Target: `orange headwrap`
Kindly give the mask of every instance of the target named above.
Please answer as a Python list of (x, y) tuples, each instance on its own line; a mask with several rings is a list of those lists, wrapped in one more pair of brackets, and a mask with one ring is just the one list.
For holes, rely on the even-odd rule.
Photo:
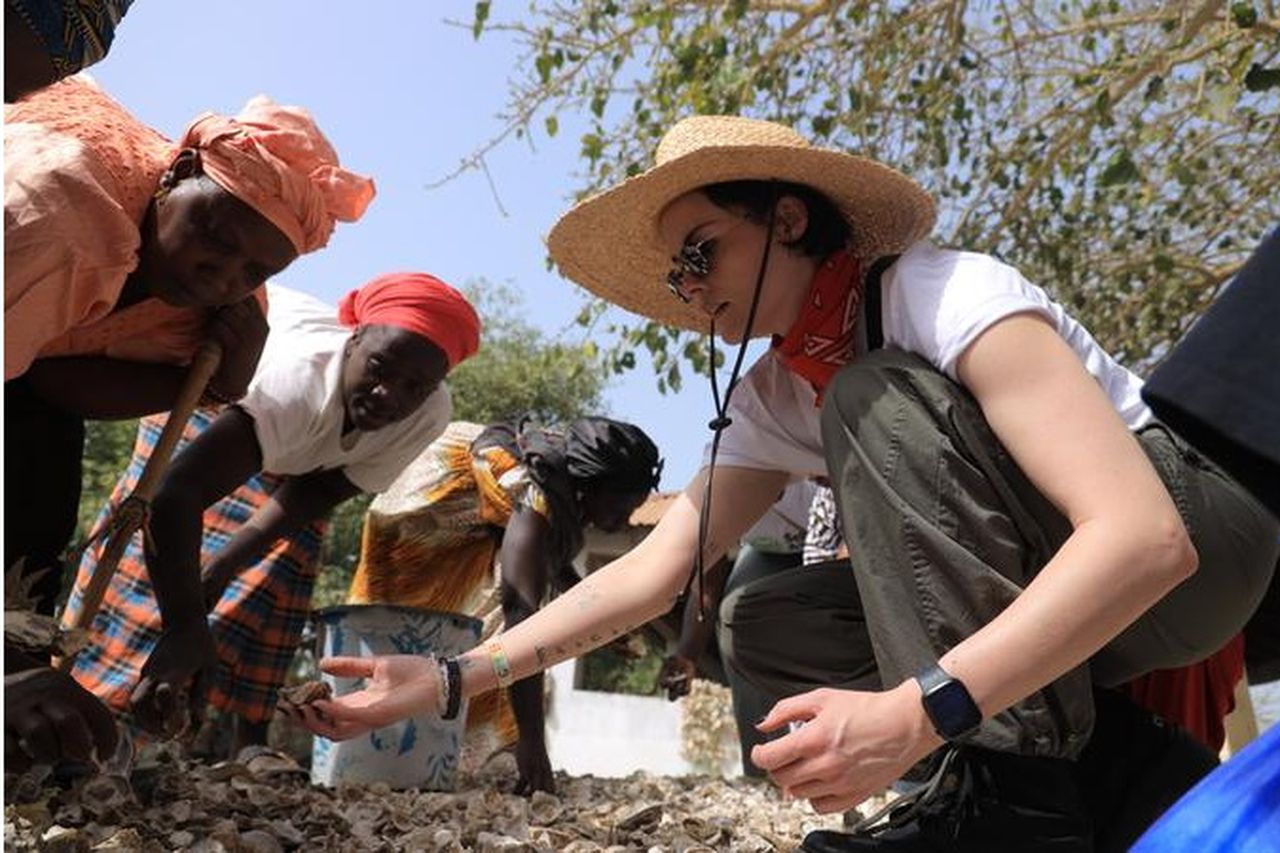
[(434, 277), (424, 273), (406, 272), (382, 275), (346, 295), (339, 304), (339, 321), (347, 326), (390, 325), (405, 329), (427, 338), (444, 352), (452, 368), (475, 353), (479, 347), (481, 322), (474, 308), (462, 293)]
[(199, 116), (188, 126), (179, 148), (199, 148), (205, 173), (229, 192), (255, 209), (284, 233), (302, 255), (325, 246), (338, 220), (352, 222), (361, 217), (375, 193), (373, 181), (340, 167), (336, 153), (305, 109), (278, 105), (263, 94), (251, 99), (236, 118), (210, 113)]

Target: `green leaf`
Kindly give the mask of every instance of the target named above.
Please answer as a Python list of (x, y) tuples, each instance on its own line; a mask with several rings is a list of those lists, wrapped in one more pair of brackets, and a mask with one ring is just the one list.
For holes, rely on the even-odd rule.
[(1260, 92), (1273, 88), (1280, 87), (1280, 68), (1265, 68), (1254, 62), (1244, 77), (1244, 84), (1247, 91), (1254, 92)]
[(474, 18), (472, 28), (473, 38), (478, 39), (482, 32), (489, 16), (491, 3), (487, 0), (482, 0), (475, 4)]
[(1128, 149), (1121, 149), (1110, 160), (1097, 181), (1100, 187), (1110, 187), (1134, 182), (1140, 179), (1141, 175)]
[(548, 137), (555, 137), (558, 131), (558, 118), (554, 115), (550, 115), (546, 117), (544, 124)]
[(1258, 13), (1252, 3), (1244, 2), (1237, 2), (1232, 4), (1231, 9), (1231, 13), (1232, 19), (1237, 26), (1242, 29), (1251, 29), (1257, 24), (1258, 18)]

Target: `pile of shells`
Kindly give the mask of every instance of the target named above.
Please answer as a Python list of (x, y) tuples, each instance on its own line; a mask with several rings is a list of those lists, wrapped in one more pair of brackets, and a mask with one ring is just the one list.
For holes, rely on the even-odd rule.
[(457, 793), (393, 791), (382, 783), (329, 789), (311, 786), (306, 771), (284, 753), (252, 747), (233, 761), (211, 765), (188, 761), (164, 752), (140, 762), (129, 777), (98, 775), (62, 788), (35, 777), (6, 780), (5, 849), (59, 851), (116, 850), (153, 851), (181, 850), (262, 852), (290, 850), (393, 851), (606, 851), (643, 850), (682, 853), (711, 850), (756, 851), (793, 850), (808, 829), (840, 827), (841, 816), (817, 816), (806, 803), (782, 801), (771, 784), (697, 777), (669, 778), (639, 774), (623, 779), (557, 776), (557, 795), (539, 792), (527, 799), (509, 793), (517, 774), (509, 754), (491, 760), (480, 773), (463, 780)]

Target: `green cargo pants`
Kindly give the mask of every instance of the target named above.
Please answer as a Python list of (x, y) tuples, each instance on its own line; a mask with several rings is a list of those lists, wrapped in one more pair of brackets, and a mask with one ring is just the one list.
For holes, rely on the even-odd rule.
[[(1065, 517), (1033, 487), (994, 435), (972, 396), (915, 355), (889, 350), (871, 353), (841, 371), (828, 389), (822, 416), (824, 447), (852, 558), (853, 577), (839, 564), (789, 569), (736, 587), (721, 607), (720, 645), (727, 664), (766, 693), (779, 698), (822, 686), (873, 689), (907, 680), (998, 615), (1038, 573), (1072, 531)], [(1025, 755), (1075, 757), (1089, 740), (1093, 719), (1092, 684), (1115, 685), (1154, 669), (1185, 665), (1212, 654), (1243, 628), (1268, 586), (1280, 546), (1277, 523), (1245, 490), (1157, 423), (1139, 432), (1138, 439), (1170, 492), (1200, 556), (1199, 569), (1090, 660), (983, 724), (974, 741), (981, 746)]]

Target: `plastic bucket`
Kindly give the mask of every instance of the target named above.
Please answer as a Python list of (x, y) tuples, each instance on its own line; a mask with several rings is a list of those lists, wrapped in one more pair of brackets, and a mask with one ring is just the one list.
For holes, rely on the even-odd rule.
[[(393, 788), (415, 788), (445, 791), (455, 788), (459, 753), (465, 731), (466, 703), (455, 720), (445, 721), (432, 714), (417, 716), (346, 741), (336, 742), (320, 737), (314, 739), (311, 775), (313, 783), (332, 786), (345, 782), (356, 783), (385, 782)], [(323, 609), (315, 614), (322, 656), (359, 656), (403, 654), (451, 656), (472, 649), (480, 640), (482, 621), (465, 615), (394, 605), (346, 605)], [(323, 676), (338, 696), (363, 688), (365, 680)]]

